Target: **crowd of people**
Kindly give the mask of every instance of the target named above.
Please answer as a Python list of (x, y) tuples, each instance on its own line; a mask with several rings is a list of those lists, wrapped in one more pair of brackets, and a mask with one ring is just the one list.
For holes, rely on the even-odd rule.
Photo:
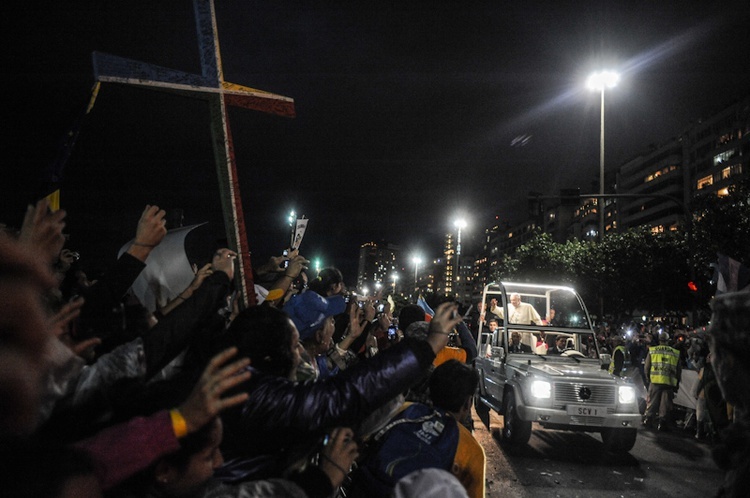
[[(477, 354), (475, 338), (451, 299), (437, 299), (431, 316), (414, 303), (395, 311), (390, 302), (348, 294), (342, 273), (332, 266), (312, 275), (306, 258), (294, 249), (253, 269), (257, 304), (241, 309), (234, 285), (236, 252), (220, 246), (194, 269), (192, 283), (150, 312), (132, 292), (132, 286), (167, 233), (164, 210), (146, 205), (128, 249), (96, 280), (91, 280), (74, 264), (79, 255), (65, 246), (65, 211), (51, 211), (44, 200), (29, 208), (19, 231), (0, 230), (0, 442), (1, 488), (5, 496), (88, 497), (267, 497), (484, 496), (486, 457), (473, 435), (469, 413), (479, 378), (470, 365)], [(697, 437), (715, 440), (715, 459), (728, 472), (720, 496), (741, 496), (750, 477), (747, 441), (750, 367), (745, 352), (750, 346), (750, 293), (717, 297), (710, 330), (669, 333), (652, 324), (599, 331), (599, 349), (612, 355), (610, 370), (614, 375), (637, 375), (649, 389), (644, 422), (667, 423), (683, 371), (696, 371), (694, 422)], [(511, 313), (530, 313), (519, 303), (512, 303)], [(528, 352), (514, 337), (509, 347)], [(732, 437), (718, 438), (724, 427)], [(550, 323), (536, 315), (528, 320)]]
[(416, 496), (484, 496), (486, 463), (483, 448), (472, 438), (468, 415), (478, 379), (470, 364), (476, 354), (476, 345), (452, 300), (436, 303), (432, 317), (414, 304), (395, 312), (386, 301), (378, 312), (376, 298), (360, 299), (347, 293), (342, 273), (332, 266), (312, 275), (306, 258), (296, 249), (253, 268), (257, 304), (241, 309), (234, 284), (237, 253), (221, 246), (194, 268), (193, 282), (154, 310), (146, 309), (130, 288), (149, 262), (149, 256), (167, 235), (165, 212), (156, 206), (145, 206), (131, 244), (96, 280), (89, 280), (75, 262), (79, 256), (65, 245), (65, 212), (50, 210), (45, 200), (29, 207), (20, 230), (0, 232), (0, 459), (3, 496), (234, 497)]

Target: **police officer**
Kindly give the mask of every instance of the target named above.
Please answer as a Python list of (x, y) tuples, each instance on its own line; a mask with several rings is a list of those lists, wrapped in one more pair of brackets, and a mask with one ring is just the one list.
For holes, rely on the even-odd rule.
[(621, 377), (626, 375), (626, 372), (629, 368), (631, 364), (630, 351), (624, 346), (624, 338), (618, 335), (613, 337), (612, 343), (613, 341), (614, 348), (609, 366), (609, 373)]
[(681, 373), (680, 352), (668, 345), (669, 336), (666, 332), (660, 331), (658, 336), (659, 345), (650, 347), (645, 366), (645, 371), (649, 374), (650, 382), (648, 394), (648, 402), (643, 423), (647, 425), (654, 419), (658, 411), (658, 422), (657, 429), (661, 431), (667, 430), (668, 417), (671, 413), (673, 396), (678, 392)]

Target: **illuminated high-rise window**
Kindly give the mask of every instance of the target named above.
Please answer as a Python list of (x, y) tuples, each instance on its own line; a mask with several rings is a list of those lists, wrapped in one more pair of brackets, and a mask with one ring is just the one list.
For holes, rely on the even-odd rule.
[(713, 184), (713, 177), (711, 174), (700, 179), (696, 182), (696, 190), (700, 190), (709, 186)]

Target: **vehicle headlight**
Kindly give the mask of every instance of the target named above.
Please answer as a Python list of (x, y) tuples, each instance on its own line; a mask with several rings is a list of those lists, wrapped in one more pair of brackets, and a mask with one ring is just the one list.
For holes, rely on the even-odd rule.
[(536, 380), (531, 383), (531, 395), (536, 398), (545, 399), (551, 397), (551, 385), (548, 381)]
[(629, 386), (620, 386), (618, 392), (618, 399), (620, 404), (629, 404), (635, 402), (635, 391), (633, 387)]

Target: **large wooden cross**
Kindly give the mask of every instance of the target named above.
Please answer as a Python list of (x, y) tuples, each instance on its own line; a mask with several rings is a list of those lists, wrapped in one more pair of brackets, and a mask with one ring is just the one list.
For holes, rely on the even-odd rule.
[(127, 84), (174, 92), (206, 99), (210, 107), (212, 138), (226, 231), (230, 247), (238, 252), (239, 286), (244, 305), (254, 304), (255, 300), (250, 255), (247, 239), (232, 139), (227, 113), (227, 106), (232, 105), (287, 117), (295, 117), (294, 101), (290, 98), (224, 81), (216, 24), (214, 0), (193, 0), (199, 44), (202, 72), (200, 76), (98, 52), (93, 53), (94, 74), (97, 81)]

